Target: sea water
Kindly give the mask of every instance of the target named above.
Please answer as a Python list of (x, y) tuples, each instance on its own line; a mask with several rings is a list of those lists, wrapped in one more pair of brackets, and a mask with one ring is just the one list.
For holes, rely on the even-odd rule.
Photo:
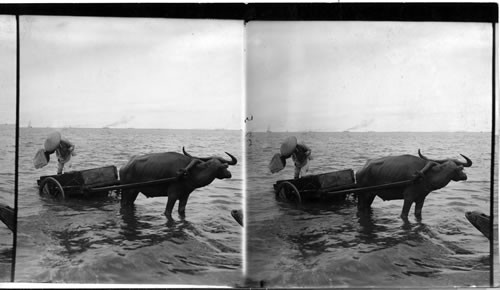
[[(246, 259), (247, 279), (243, 283), (241, 249), (242, 229), (230, 216), (231, 209), (240, 209), (243, 196), (240, 139), (240, 132), (231, 131), (105, 129), (61, 129), (62, 134), (76, 144), (76, 155), (65, 170), (80, 170), (110, 165), (123, 166), (132, 155), (166, 151), (180, 151), (183, 145), (193, 155), (224, 155), (225, 150), (238, 157), (238, 165), (230, 167), (233, 179), (217, 180), (209, 186), (195, 191), (189, 199), (185, 221), (174, 212), (175, 223), (169, 224), (163, 214), (167, 197), (148, 199), (140, 194), (133, 213), (120, 211), (119, 199), (113, 195), (99, 199), (79, 199), (55, 200), (38, 195), (36, 180), (42, 175), (55, 174), (57, 166), (54, 159), (42, 170), (33, 169), (32, 158), (52, 129), (21, 128), (19, 144), (19, 224), (16, 272), (16, 282), (138, 283), (210, 285), (287, 286), (489, 286), (489, 241), (466, 220), (464, 212), (476, 210), (489, 214), (490, 196), (491, 133), (301, 133), (294, 134), (313, 149), (309, 175), (351, 168), (359, 169), (368, 159), (397, 154), (416, 154), (419, 147), (428, 158), (440, 159), (450, 157), (460, 159), (459, 152), (472, 159), (474, 165), (466, 170), (468, 181), (452, 182), (446, 187), (430, 194), (426, 199), (421, 222), (416, 221), (410, 210), (410, 223), (404, 223), (399, 217), (403, 200), (385, 201), (376, 197), (370, 219), (358, 219), (354, 200), (336, 204), (310, 203), (298, 207), (275, 199), (272, 186), (276, 180), (293, 178), (292, 161), (281, 173), (269, 174), (267, 166), (273, 154), (278, 152), (280, 143), (290, 133), (250, 133), (244, 140), (247, 147), (247, 255)], [(1, 181), (2, 202), (13, 205), (14, 165), (3, 168)], [(0, 256), (6, 282), (10, 277), (11, 232), (5, 228), (2, 245), (5, 255)], [(14, 161), (14, 142), (5, 146), (7, 165)], [(9, 129), (2, 134), (14, 137), (14, 131)]]
[(59, 131), (75, 145), (76, 155), (66, 167), (66, 171), (96, 168), (110, 165), (123, 166), (134, 155), (171, 151), (180, 152), (183, 145), (191, 155), (203, 157), (215, 155), (230, 159), (224, 152), (230, 152), (239, 160), (238, 164), (229, 168), (232, 174), (232, 179), (215, 180), (212, 184), (194, 191), (190, 196), (186, 209), (186, 217), (182, 220), (177, 213), (177, 203), (173, 213), (174, 223), (168, 223), (164, 213), (167, 197), (147, 198), (139, 193), (133, 211), (120, 211), (119, 198), (113, 195), (104, 198), (55, 200), (39, 195), (37, 181), (40, 176), (56, 174), (57, 164), (55, 155), (46, 167), (38, 170), (34, 169), (32, 159), (38, 149), (42, 148), (45, 137), (55, 129), (21, 128), (19, 144), (19, 206), (16, 272), (16, 282), (114, 283), (171, 284), (211, 285), (233, 286), (241, 282), (242, 256), (242, 229), (230, 215), (231, 210), (242, 208), (241, 132), (237, 131), (214, 130), (210, 131), (195, 130), (85, 129), (66, 128)]
[[(271, 287), (302, 286), (347, 286), (412, 287), (433, 286), (488, 286), (490, 271), (488, 240), (465, 219), (465, 212), (475, 210), (489, 214), (490, 201), (491, 133), (343, 133), (249, 133), (246, 138), (248, 162), (247, 176), (248, 238), (248, 285)], [(472, 167), (465, 169), (468, 181), (451, 182), (446, 187), (431, 193), (427, 196), (423, 209), (421, 222), (416, 221), (411, 210), (408, 223), (404, 223), (399, 217), (403, 204), (403, 200), (385, 201), (377, 197), (372, 204), (373, 211), (369, 219), (361, 219), (356, 216), (357, 209), (354, 201), (339, 203), (310, 203), (298, 207), (275, 199), (273, 185), (277, 180), (293, 178), (293, 163), (290, 158), (284, 171), (272, 175), (266, 167), (273, 155), (279, 152), (280, 143), (289, 135), (295, 135), (313, 150), (309, 174), (316, 174), (348, 169), (360, 169), (368, 159), (391, 155), (408, 154), (416, 155), (419, 148), (425, 156), (435, 159), (454, 158), (465, 161), (458, 153), (466, 155), (473, 161)]]
[[(0, 133), (2, 137), (0, 139), (0, 203), (12, 207), (14, 206), (15, 186), (15, 126), (11, 125), (0, 125)], [(13, 233), (2, 223), (0, 223), (0, 281), (11, 281), (11, 265), (13, 261), (12, 257), (13, 253)]]

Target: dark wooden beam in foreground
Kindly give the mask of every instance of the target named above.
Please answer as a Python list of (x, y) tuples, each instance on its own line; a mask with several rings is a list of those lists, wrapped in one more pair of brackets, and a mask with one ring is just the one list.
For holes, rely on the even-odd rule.
[(2, 204), (0, 204), (0, 219), (11, 231), (15, 231), (15, 224), (14, 226), (15, 218), (14, 209), (6, 205)]

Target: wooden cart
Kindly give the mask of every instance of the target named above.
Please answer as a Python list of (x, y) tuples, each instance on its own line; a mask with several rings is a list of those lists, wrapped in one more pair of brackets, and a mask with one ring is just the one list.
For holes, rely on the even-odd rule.
[(341, 201), (345, 200), (348, 194), (356, 194), (366, 192), (374, 192), (385, 189), (406, 186), (413, 183), (415, 180), (410, 180), (368, 187), (360, 187), (356, 183), (353, 169), (348, 169), (339, 171), (307, 176), (296, 179), (278, 180), (274, 185), (275, 194), (277, 199), (291, 202), (299, 204), (306, 201), (319, 201), (323, 200), (334, 201)]
[(40, 194), (60, 199), (72, 196), (80, 196), (87, 197), (91, 195), (107, 194), (111, 191), (132, 188), (136, 188), (148, 185), (153, 185), (166, 184), (178, 179), (180, 177), (175, 177), (149, 181), (134, 183), (122, 184), (118, 178), (117, 168), (114, 166), (108, 166), (104, 167), (78, 171), (74, 171), (57, 175), (41, 176), (37, 182), (39, 187)]

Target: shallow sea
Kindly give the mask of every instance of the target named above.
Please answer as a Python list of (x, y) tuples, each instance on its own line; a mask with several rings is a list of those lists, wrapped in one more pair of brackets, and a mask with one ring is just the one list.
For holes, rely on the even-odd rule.
[[(36, 181), (41, 175), (55, 174), (57, 165), (54, 159), (46, 168), (35, 170), (32, 165), (32, 158), (52, 129), (20, 128), (19, 208), (16, 268), (16, 282), (136, 283), (282, 287), (293, 286), (331, 287), (358, 286), (399, 287), (488, 286), (490, 274), (489, 241), (466, 220), (464, 212), (476, 210), (489, 214), (490, 188), (491, 134), (482, 133), (295, 133), (299, 140), (303, 140), (314, 150), (309, 175), (351, 168), (357, 170), (369, 159), (388, 155), (416, 154), (419, 148), (430, 158), (460, 158), (459, 152), (471, 158), (474, 164), (466, 170), (468, 181), (454, 182), (428, 196), (423, 209), (423, 221), (417, 222), (410, 211), (410, 224), (405, 224), (399, 217), (403, 200), (386, 201), (376, 198), (372, 206), (373, 212), (368, 220), (357, 218), (355, 201), (339, 203), (307, 203), (298, 207), (275, 199), (272, 186), (276, 180), (293, 178), (293, 166), (290, 161), (284, 170), (276, 174), (269, 173), (267, 166), (273, 154), (278, 152), (280, 143), (290, 133), (251, 133), (246, 137), (247, 155), (247, 250), (246, 281), (242, 276), (242, 229), (230, 215), (230, 210), (242, 208), (242, 178), (243, 174), (240, 131), (103, 129), (61, 129), (62, 134), (76, 144), (76, 155), (66, 170), (80, 170), (110, 165), (123, 166), (132, 155), (166, 151), (180, 151), (183, 145), (193, 155), (206, 156), (215, 154), (223, 157), (226, 150), (238, 158), (239, 164), (230, 168), (233, 179), (219, 180), (191, 194), (184, 221), (174, 212), (175, 223), (169, 224), (163, 214), (167, 198), (149, 198), (139, 195), (133, 212), (120, 211), (119, 198), (112, 194), (103, 198), (55, 200), (39, 196)], [(14, 206), (14, 126), (2, 126), (0, 132), (7, 138), (0, 138), (4, 154), (0, 154), (0, 202)], [(12, 232), (0, 224), (0, 281), (9, 281), (12, 250)]]
[[(0, 125), (0, 133), (2, 137), (0, 139), (0, 203), (13, 207), (14, 206), (15, 170), (15, 126), (11, 125)], [(11, 268), (13, 249), (13, 233), (2, 223), (0, 223), (0, 281), (10, 281), (11, 277)]]
[(417, 222), (413, 215), (413, 207), (410, 213), (410, 224), (405, 224), (400, 218), (403, 200), (386, 201), (376, 198), (372, 205), (373, 210), (369, 219), (359, 219), (356, 214), (356, 203), (351, 201), (340, 203), (308, 203), (298, 207), (275, 199), (272, 185), (278, 180), (293, 178), (293, 166), (290, 161), (284, 170), (276, 174), (269, 173), (267, 166), (273, 154), (279, 152), (280, 143), (291, 133), (250, 133), (247, 137), (247, 182), (248, 262), (247, 283), (254, 286), (263, 285), (267, 287), (308, 286), (316, 287), (335, 286), (421, 287), (426, 286), (489, 286), (490, 265), (489, 241), (469, 223), (464, 212), (477, 210), (489, 214), (490, 190), (491, 133), (358, 133), (344, 132), (340, 133), (296, 133), (297, 138), (311, 147), (313, 159), (310, 164), (310, 175), (352, 168), (357, 171), (369, 159), (390, 155), (415, 154), (420, 147), (424, 155), (435, 159), (460, 158), (459, 153), (466, 155), (473, 161), (473, 166), (465, 170), (469, 180), (461, 182), (452, 182), (446, 187), (429, 194), (424, 205), (422, 222)]
[(19, 171), (19, 206), (16, 274), (16, 282), (117, 283), (219, 285), (233, 286), (241, 282), (242, 256), (242, 229), (230, 215), (230, 210), (242, 208), (242, 161), (239, 131), (154, 130), (126, 129), (83, 129), (67, 128), (61, 130), (62, 134), (75, 144), (77, 155), (72, 158), (71, 167), (65, 166), (66, 171), (87, 169), (113, 165), (119, 167), (125, 164), (131, 156), (155, 152), (175, 151), (180, 152), (183, 145), (190, 154), (199, 156), (224, 155), (224, 150), (231, 153), (239, 159), (238, 165), (230, 167), (233, 179), (217, 180), (208, 186), (197, 190), (191, 194), (186, 209), (186, 219), (181, 219), (177, 214), (177, 204), (174, 210), (174, 224), (168, 223), (163, 214), (168, 197), (148, 198), (140, 194), (131, 213), (120, 211), (119, 198), (113, 195), (95, 199), (69, 199), (58, 201), (39, 195), (36, 180), (43, 175), (52, 175), (56, 173), (57, 164), (55, 158), (44, 168), (37, 170), (33, 168), (32, 159), (37, 150), (43, 146), (44, 138), (54, 129), (30, 128), (20, 128)]

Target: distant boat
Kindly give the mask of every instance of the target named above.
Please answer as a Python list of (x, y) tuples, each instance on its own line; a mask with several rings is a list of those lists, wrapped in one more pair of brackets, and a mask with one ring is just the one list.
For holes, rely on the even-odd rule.
[(32, 128), (31, 121), (29, 121), (27, 128), (28, 126), (28, 128)]
[(270, 131), (270, 127), (268, 124), (266, 132), (268, 133), (272, 133), (271, 129)]

